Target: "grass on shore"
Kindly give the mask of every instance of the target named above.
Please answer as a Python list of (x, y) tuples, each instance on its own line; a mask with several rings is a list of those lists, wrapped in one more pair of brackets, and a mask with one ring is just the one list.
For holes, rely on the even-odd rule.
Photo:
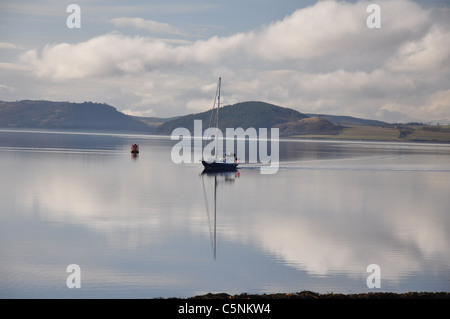
[(299, 138), (313, 138), (320, 139), (341, 140), (374, 141), (384, 141), (407, 142), (431, 142), (450, 143), (450, 131), (428, 131), (416, 128), (409, 128), (406, 130), (403, 128), (390, 127), (368, 126), (347, 125), (339, 135), (296, 135), (290, 137)]

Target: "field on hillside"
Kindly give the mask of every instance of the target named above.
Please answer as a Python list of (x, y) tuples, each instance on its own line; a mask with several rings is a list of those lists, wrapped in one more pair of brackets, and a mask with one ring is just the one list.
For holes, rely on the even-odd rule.
[(385, 141), (410, 142), (414, 141), (431, 142), (441, 142), (450, 143), (450, 131), (428, 131), (412, 128), (408, 130), (401, 128), (388, 127), (368, 126), (346, 125), (345, 127), (339, 135), (296, 135), (290, 137), (301, 138), (334, 139), (343, 140), (355, 140), (378, 141)]

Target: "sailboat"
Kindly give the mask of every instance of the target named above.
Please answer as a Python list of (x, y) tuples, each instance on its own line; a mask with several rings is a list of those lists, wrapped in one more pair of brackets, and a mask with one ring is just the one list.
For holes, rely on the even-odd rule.
[[(210, 171), (232, 171), (236, 170), (239, 163), (235, 154), (227, 154), (222, 158), (218, 158), (217, 136), (216, 134), (215, 139), (216, 146), (215, 147), (215, 158), (211, 160), (206, 160), (202, 157), (202, 163), (205, 170)], [(217, 109), (215, 113), (216, 116), (215, 121), (216, 130), (218, 130), (219, 118), (220, 101), (221, 87), (221, 79), (219, 76), (219, 80), (216, 94), (217, 100)], [(215, 102), (212, 111), (211, 116), (214, 114)]]

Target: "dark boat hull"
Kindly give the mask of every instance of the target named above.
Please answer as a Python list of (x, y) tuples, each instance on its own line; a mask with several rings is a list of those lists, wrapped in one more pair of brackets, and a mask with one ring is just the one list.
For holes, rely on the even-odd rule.
[(238, 163), (231, 163), (215, 162), (211, 162), (209, 163), (205, 161), (202, 161), (203, 167), (204, 165), (205, 170), (212, 171), (233, 171), (237, 169)]

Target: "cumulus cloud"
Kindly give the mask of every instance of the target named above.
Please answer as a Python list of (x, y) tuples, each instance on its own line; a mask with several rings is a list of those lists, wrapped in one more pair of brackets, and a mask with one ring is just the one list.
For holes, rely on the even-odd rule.
[(0, 92), (4, 93), (2, 92), (4, 91), (11, 92), (15, 91), (15, 88), (7, 86), (7, 85), (0, 84)]
[(33, 67), (34, 72), (38, 77), (60, 80), (83, 78), (94, 76), (102, 77), (120, 74), (139, 73), (146, 71), (162, 70), (169, 71), (178, 68), (190, 66), (207, 65), (218, 60), (225, 55), (226, 51), (236, 48), (242, 40), (242, 36), (238, 35), (225, 38), (214, 37), (206, 41), (198, 41), (191, 45), (174, 45), (168, 44), (164, 41), (154, 40), (140, 36), (130, 37), (115, 33), (111, 33), (93, 38), (85, 42), (74, 44), (63, 43), (55, 45), (47, 45), (40, 53), (36, 50), (30, 50), (20, 57), (23, 62)]
[(94, 76), (108, 76), (120, 73), (134, 73), (144, 70), (144, 65), (149, 61), (147, 51), (152, 52), (152, 62), (157, 63), (162, 57), (167, 58), (164, 54), (160, 57), (160, 53), (167, 51), (163, 42), (149, 42), (141, 37), (132, 38), (116, 34), (108, 34), (93, 38), (87, 41), (71, 45), (67, 43), (45, 46), (40, 55), (36, 50), (31, 50), (25, 53), (21, 58), (23, 62), (32, 66), (36, 75), (43, 78), (50, 78), (56, 80), (61, 80), (83, 78)]
[[(280, 20), (247, 32), (184, 43), (169, 42), (148, 37), (109, 33), (75, 44), (63, 43), (45, 46), (42, 50), (30, 50), (21, 56), (21, 62), (32, 69), (33, 74), (43, 80), (62, 82), (95, 78), (106, 85), (113, 85), (110, 78), (123, 79), (133, 77), (140, 83), (157, 83), (170, 80), (170, 85), (157, 84), (166, 88), (157, 92), (154, 88), (142, 99), (125, 107), (132, 112), (144, 112), (172, 116), (206, 108), (205, 100), (210, 96), (197, 88), (210, 84), (220, 74), (229, 88), (227, 102), (231, 103), (251, 99), (258, 99), (308, 112), (323, 112), (379, 118), (389, 113), (380, 112), (383, 108), (398, 111), (404, 115), (433, 116), (421, 111), (438, 109), (426, 106), (437, 93), (449, 88), (450, 30), (448, 23), (443, 22), (448, 14), (433, 15), (432, 9), (424, 9), (414, 2), (405, 0), (380, 1), (382, 20), (380, 29), (369, 29), (366, 25), (368, 0), (351, 3), (332, 1), (320, 1), (306, 8), (300, 9)], [(110, 21), (117, 26), (130, 26), (156, 33), (179, 34), (179, 30), (167, 24), (136, 18), (118, 18)], [(120, 87), (130, 93), (133, 89), (124, 80)], [(440, 108), (434, 116), (450, 116)]]
[[(69, 45), (65, 43), (46, 46), (39, 57), (37, 50), (32, 50), (23, 56), (24, 61), (33, 65), (38, 76), (60, 79), (113, 74), (120, 72), (130, 72), (134, 73), (162, 68), (194, 66), (210, 66), (215, 63), (223, 63), (231, 67), (241, 67), (249, 63), (267, 66), (268, 61), (276, 63), (276, 67), (287, 64), (291, 67), (300, 67), (304, 61), (319, 65), (323, 62), (330, 64), (327, 69), (346, 67), (350, 62), (369, 65), (374, 62), (378, 65), (394, 50), (401, 44), (406, 43), (400, 48), (408, 52), (409, 39), (414, 39), (423, 32), (426, 27), (427, 12), (410, 3), (403, 1), (383, 3), (383, 7), (386, 12), (395, 12), (399, 15), (405, 12), (418, 18), (391, 22), (386, 22), (386, 26), (377, 34), (365, 26), (366, 17), (365, 2), (354, 4), (340, 3), (333, 1), (322, 1), (313, 6), (299, 10), (282, 20), (270, 24), (254, 31), (223, 37), (214, 36), (207, 40), (199, 40), (191, 44), (171, 45), (164, 41), (143, 37), (131, 37), (115, 33), (98, 36), (87, 41)], [(118, 25), (130, 25), (160, 32), (179, 32), (168, 25), (138, 18), (118, 18), (111, 20)], [(429, 39), (424, 39), (422, 45), (433, 45), (441, 39), (435, 39), (436, 34), (428, 34)], [(402, 55), (407, 53), (397, 52), (397, 59), (403, 59)], [(387, 51), (384, 55), (379, 56), (379, 50)]]
[(0, 42), (0, 49), (15, 49), (18, 47), (15, 44), (7, 42)]
[(421, 73), (450, 72), (450, 30), (444, 30), (438, 26), (433, 26), (427, 34), (422, 38), (409, 41), (399, 47), (396, 55), (391, 58), (387, 64), (388, 68), (400, 72), (419, 72)]
[(151, 33), (160, 33), (178, 35), (183, 35), (184, 33), (176, 27), (170, 25), (166, 23), (162, 23), (150, 20), (147, 20), (140, 18), (121, 17), (123, 18), (117, 18), (111, 19), (111, 24), (112, 22), (115, 26), (122, 27), (133, 27), (139, 29), (143, 29)]

